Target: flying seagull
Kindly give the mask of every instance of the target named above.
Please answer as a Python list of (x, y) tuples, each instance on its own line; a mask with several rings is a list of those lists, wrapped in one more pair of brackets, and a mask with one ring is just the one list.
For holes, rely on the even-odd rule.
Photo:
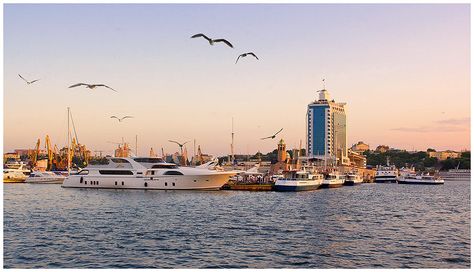
[(80, 83), (73, 85), (69, 86), (69, 88), (71, 88), (81, 86), (87, 86), (85, 87), (91, 89), (91, 90), (96, 88), (97, 87), (105, 87), (114, 91), (117, 92), (117, 91), (110, 87), (106, 85), (102, 84), (89, 84), (84, 83)]
[(183, 143), (182, 144), (176, 141), (170, 140), (168, 141), (174, 143), (178, 144), (181, 150), (181, 154), (183, 154), (183, 146), (190, 141), (187, 141)]
[(257, 56), (252, 52), (247, 52), (249, 53), (244, 53), (238, 56), (238, 57), (235, 63), (237, 64), (238, 61), (240, 57), (247, 57), (245, 56), (250, 55), (254, 56), (257, 60), (259, 60)]
[(125, 119), (128, 118), (133, 118), (133, 116), (125, 116), (121, 118), (119, 118), (115, 116), (111, 116), (110, 118), (115, 118), (120, 122)]
[(34, 80), (30, 81), (29, 81), (24, 78), (19, 74), (18, 74), (20, 78), (24, 80), (28, 85), (33, 83), (37, 81), (39, 81), (39, 79)]
[(261, 140), (272, 138), (270, 139), (274, 139), (278, 133), (280, 133), (283, 129), (282, 127), (280, 130), (273, 135), (268, 137), (261, 138)]
[(192, 38), (202, 37), (204, 38), (208, 41), (210, 45), (212, 45), (216, 42), (223, 42), (229, 46), (229, 47), (233, 48), (233, 45), (228, 41), (224, 39), (212, 39), (201, 33), (197, 34), (194, 35), (190, 37)]

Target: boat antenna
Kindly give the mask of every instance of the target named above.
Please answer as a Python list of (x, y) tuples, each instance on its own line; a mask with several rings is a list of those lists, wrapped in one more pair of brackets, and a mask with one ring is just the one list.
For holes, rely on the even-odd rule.
[(327, 89), (325, 87), (325, 78), (322, 79), (323, 86), (323, 90)]

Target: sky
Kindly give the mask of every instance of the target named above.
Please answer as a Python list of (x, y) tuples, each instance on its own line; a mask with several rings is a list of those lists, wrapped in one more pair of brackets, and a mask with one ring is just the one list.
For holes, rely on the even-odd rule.
[[(103, 151), (110, 154), (123, 139), (135, 148), (135, 136), (138, 136), (138, 155), (147, 155), (150, 148), (172, 154), (180, 148), (167, 140), (192, 141), (187, 145), (188, 153), (192, 155), (194, 138), (204, 153), (219, 155), (229, 154), (233, 117), (235, 138), (235, 154), (267, 153), (275, 149), (279, 139), (284, 138), (288, 148), (298, 147), (301, 139), (305, 145), (305, 120), (307, 105), (316, 99), (324, 78), (327, 91), (337, 102), (347, 102), (348, 138), (349, 145), (362, 140), (373, 148), (381, 144), (408, 150), (445, 149), (470, 149), (470, 4), (4, 4), (4, 152), (18, 148), (33, 148), (38, 138), (44, 143), (45, 136), (49, 135), (53, 144), (64, 147), (67, 143), (67, 106), (71, 109), (79, 141), (93, 151)], [(211, 45), (202, 38), (190, 39), (195, 33), (203, 33), (212, 38), (225, 38), (233, 44), (234, 49), (222, 44)], [(74, 88), (67, 87), (79, 82), (105, 84), (117, 90)], [(242, 58), (235, 64), (237, 55), (253, 51), (260, 60), (250, 57)], [(29, 86), (19, 78), (18, 73), (29, 80), (41, 79)], [(270, 135), (284, 127), (276, 139), (259, 140)], [(135, 116), (119, 123), (112, 116)]]

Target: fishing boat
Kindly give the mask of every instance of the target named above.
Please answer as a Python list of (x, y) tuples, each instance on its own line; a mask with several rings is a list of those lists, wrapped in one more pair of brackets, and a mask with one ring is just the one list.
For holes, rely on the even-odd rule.
[(53, 172), (49, 171), (34, 171), (26, 178), (25, 182), (27, 183), (38, 184), (62, 184), (66, 177), (67, 176), (57, 174)]
[(324, 178), (322, 174), (315, 173), (311, 173), (303, 169), (304, 170), (292, 170), (283, 172), (283, 177), (278, 177), (273, 187), (277, 191), (306, 191), (315, 190), (319, 188), (322, 184)]
[(345, 175), (340, 174), (337, 172), (332, 172), (327, 175), (322, 184), (321, 188), (335, 188), (343, 186), (345, 181)]
[(182, 167), (172, 163), (166, 163), (161, 158), (139, 157), (107, 157), (103, 164), (95, 165), (91, 164), (76, 174), (72, 174), (66, 178), (62, 185), (65, 188), (85, 188), (108, 189), (136, 189), (159, 190), (218, 190), (237, 172), (229, 172), (212, 170), (205, 168)]

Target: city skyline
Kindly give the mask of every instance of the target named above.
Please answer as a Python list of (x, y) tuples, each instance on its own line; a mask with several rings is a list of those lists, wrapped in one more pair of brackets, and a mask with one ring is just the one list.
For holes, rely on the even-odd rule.
[[(414, 150), (470, 149), (470, 4), (298, 4), (240, 4), (232, 5), (210, 4), (40, 4), (4, 4), (4, 151), (23, 148), (33, 148), (37, 139), (49, 135), (54, 145), (66, 146), (67, 107), (71, 107), (80, 142), (92, 150), (112, 151), (116, 146), (107, 142), (120, 142), (123, 137), (133, 147), (138, 134), (139, 155), (147, 155), (151, 147), (158, 153), (162, 146), (167, 154), (180, 150), (169, 140), (190, 141), (187, 150), (191, 156), (193, 138), (205, 153), (221, 155), (230, 154), (232, 117), (234, 124), (236, 154), (266, 153), (275, 149), (280, 138), (284, 138), (288, 148), (299, 147), (299, 141), (306, 138), (306, 106), (317, 98), (317, 91), (323, 88), (322, 78), (332, 98), (347, 105), (348, 147), (361, 140), (374, 148), (378, 145)], [(221, 44), (210, 45), (203, 39), (190, 39), (195, 33), (203, 33), (214, 38), (226, 38), (234, 44), (234, 49)], [(67, 88), (79, 82), (107, 84), (119, 93), (105, 89)], [(242, 58), (235, 64), (238, 55), (253, 51), (260, 59)], [(275, 139), (261, 141), (261, 137), (270, 135), (282, 127), (285, 129)], [(135, 116), (120, 123), (109, 117), (113, 116)], [(29, 80), (41, 79), (33, 84), (25, 84), (18, 74)]]

